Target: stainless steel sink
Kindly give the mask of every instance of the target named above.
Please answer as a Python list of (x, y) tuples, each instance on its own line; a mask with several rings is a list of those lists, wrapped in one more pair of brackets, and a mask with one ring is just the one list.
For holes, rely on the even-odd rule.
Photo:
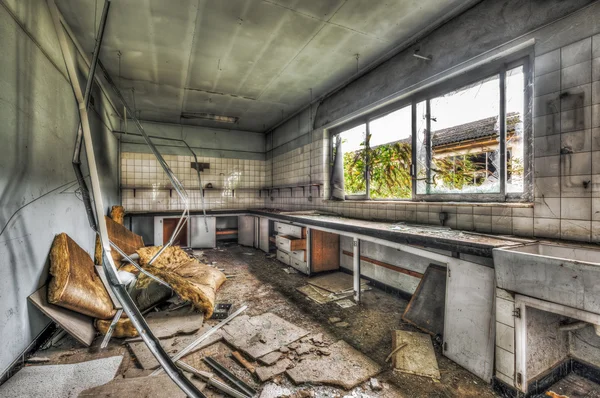
[(493, 249), (493, 255), (498, 287), (524, 295), (600, 314), (600, 250), (592, 248), (540, 242), (516, 247)]

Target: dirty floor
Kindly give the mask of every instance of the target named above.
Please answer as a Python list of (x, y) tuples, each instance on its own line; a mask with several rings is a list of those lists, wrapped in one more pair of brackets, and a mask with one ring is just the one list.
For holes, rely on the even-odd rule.
[[(363, 293), (363, 300), (360, 305), (344, 309), (335, 303), (317, 304), (295, 289), (306, 284), (307, 277), (298, 273), (289, 274), (283, 271), (288, 267), (273, 258), (268, 258), (262, 251), (233, 244), (222, 243), (218, 249), (204, 251), (204, 261), (213, 262), (230, 277), (218, 293), (218, 302), (233, 303), (235, 309), (244, 304), (249, 306), (245, 313), (252, 316), (270, 312), (313, 333), (322, 333), (326, 339), (332, 342), (342, 339), (382, 366), (384, 371), (376, 377), (383, 386), (383, 390), (376, 392), (371, 390), (368, 381), (349, 391), (327, 386), (295, 386), (284, 374), (273, 381), (260, 385), (243, 367), (230, 357), (231, 349), (223, 342), (216, 343), (188, 357), (186, 361), (200, 369), (210, 371), (201, 359), (205, 355), (212, 356), (257, 390), (268, 389), (272, 394), (265, 393), (264, 397), (310, 389), (316, 397), (483, 397), (496, 397), (490, 387), (485, 383), (442, 355), (440, 341), (433, 341), (442, 380), (435, 382), (428, 378), (394, 372), (385, 360), (392, 348), (392, 330), (419, 331), (400, 319), (408, 301), (374, 287)], [(121, 340), (113, 339), (105, 350), (100, 350), (101, 337), (97, 337), (91, 348), (86, 348), (67, 336), (55, 347), (37, 352), (35, 356), (49, 358), (48, 364), (74, 363), (121, 354), (124, 358), (116, 377), (138, 377), (147, 375), (151, 372), (140, 369), (135, 360)], [(203, 392), (210, 397), (222, 397), (218, 391), (208, 388)], [(345, 327), (334, 326), (330, 318), (339, 318)]]

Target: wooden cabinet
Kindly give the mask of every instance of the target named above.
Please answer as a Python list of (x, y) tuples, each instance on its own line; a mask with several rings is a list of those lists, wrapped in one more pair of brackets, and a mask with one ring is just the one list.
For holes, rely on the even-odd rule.
[(310, 233), (311, 251), (311, 273), (315, 273), (339, 269), (340, 263), (340, 236), (337, 234), (311, 229)]

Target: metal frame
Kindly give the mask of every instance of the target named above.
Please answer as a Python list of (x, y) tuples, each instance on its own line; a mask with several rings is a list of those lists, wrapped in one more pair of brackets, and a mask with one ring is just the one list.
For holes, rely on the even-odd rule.
[[(134, 326), (150, 350), (173, 381), (190, 397), (206, 397), (182, 373), (175, 365), (161, 346), (159, 341), (152, 333), (141, 313), (131, 298), (126, 287), (119, 279), (116, 267), (111, 255), (111, 244), (109, 240), (107, 227), (103, 216), (104, 208), (98, 171), (96, 163), (93, 143), (87, 110), (95, 75), (96, 66), (99, 62), (98, 58), (111, 0), (105, 0), (100, 26), (95, 47), (93, 61), (90, 66), (86, 84), (86, 93), (82, 96), (74, 58), (68, 45), (59, 10), (53, 0), (47, 0), (58, 37), (63, 57), (79, 109), (80, 123), (77, 134), (73, 162), (77, 171), (79, 164), (79, 151), (83, 140), (85, 147), (94, 199), (93, 208), (89, 191), (83, 196), (87, 214), (92, 228), (96, 230), (99, 235), (103, 254), (103, 268), (110, 286)], [(172, 183), (185, 205), (185, 209), (178, 225), (169, 243), (171, 244), (190, 213), (187, 193), (144, 131), (141, 125), (110, 78), (108, 76), (108, 81), (127, 110), (131, 114), (136, 125)], [(150, 260), (151, 264), (164, 251), (165, 246)], [(101, 66), (106, 76), (106, 70)], [(95, 217), (98, 223), (93, 223)]]
[[(524, 48), (500, 60), (488, 63), (453, 78), (424, 89), (394, 103), (335, 127), (328, 130), (330, 138), (338, 134), (361, 124), (365, 124), (368, 131), (370, 121), (384, 116), (394, 111), (411, 105), (413, 109), (413, 169), (412, 198), (408, 199), (397, 198), (383, 199), (369, 199), (369, 188), (365, 195), (346, 195), (346, 200), (395, 201), (423, 201), (432, 202), (455, 201), (484, 202), (494, 201), (503, 202), (517, 202), (530, 201), (532, 197), (533, 184), (532, 171), (533, 164), (532, 143), (532, 83), (533, 75), (532, 48)], [(500, 78), (500, 119), (501, 127), (500, 146), (499, 150), (501, 161), (499, 173), (501, 182), (499, 192), (490, 194), (482, 193), (431, 194), (427, 193), (417, 193), (416, 168), (416, 107), (419, 102), (425, 101), (427, 108), (427, 131), (430, 131), (430, 113), (429, 98), (449, 92), (494, 75), (498, 74)], [(523, 193), (506, 193), (506, 149), (505, 134), (505, 71), (523, 65), (524, 81), (523, 139), (525, 175)], [(429, 177), (432, 168), (428, 167), (427, 172)], [(330, 144), (330, 154), (334, 150)]]

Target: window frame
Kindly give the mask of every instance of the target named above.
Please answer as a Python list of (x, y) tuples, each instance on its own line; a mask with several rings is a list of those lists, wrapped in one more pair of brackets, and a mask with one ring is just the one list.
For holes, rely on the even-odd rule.
[[(362, 124), (366, 125), (366, 135), (370, 134), (370, 122), (411, 105), (412, 119), (412, 162), (411, 167), (412, 187), (412, 198), (387, 198), (370, 199), (370, 176), (367, 163), (365, 174), (366, 194), (345, 195), (345, 200), (394, 201), (404, 202), (409, 201), (442, 202), (446, 201), (487, 202), (528, 202), (532, 200), (533, 174), (533, 156), (532, 145), (533, 141), (532, 126), (533, 76), (533, 54), (530, 49), (513, 54), (509, 57), (463, 72), (458, 76), (444, 81), (421, 90), (401, 100), (336, 127), (329, 130), (331, 158), (333, 162), (333, 153), (334, 137), (338, 134)], [(499, 97), (500, 131), (500, 193), (437, 193), (433, 194), (417, 193), (416, 165), (417, 159), (417, 104), (426, 101), (426, 115), (430, 115), (430, 100), (440, 96), (493, 76), (499, 75), (500, 93)], [(507, 186), (506, 109), (506, 72), (521, 66), (523, 67), (524, 83), (523, 92), (524, 98), (523, 121), (523, 164), (524, 168), (523, 185), (523, 192), (513, 193), (506, 192)], [(426, 123), (428, 131), (431, 131), (431, 121), (428, 116)], [(428, 165), (428, 171), (432, 169)]]

